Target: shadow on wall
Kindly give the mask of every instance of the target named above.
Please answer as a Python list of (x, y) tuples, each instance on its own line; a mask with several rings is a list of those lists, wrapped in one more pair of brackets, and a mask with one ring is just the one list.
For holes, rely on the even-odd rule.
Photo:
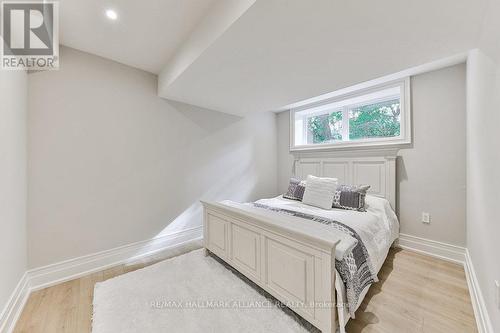
[[(256, 126), (260, 123), (251, 116), (245, 118), (202, 108), (184, 103), (167, 100), (167, 104), (179, 114), (185, 117), (190, 123), (195, 125), (195, 140), (188, 142), (180, 143), (184, 152), (176, 161), (163, 159), (161, 164), (176, 163), (183, 165), (182, 174), (172, 176), (172, 184), (163, 184), (175, 191), (175, 198), (176, 204), (173, 206), (166, 203), (163, 209), (155, 214), (157, 218), (167, 220), (166, 226), (153, 237), (138, 253), (143, 252), (153, 245), (155, 239), (169, 235), (201, 225), (203, 217), (203, 210), (200, 200), (207, 200), (218, 201), (228, 199), (239, 201), (245, 201), (252, 200), (258, 191), (257, 187), (260, 180), (255, 158), (256, 154), (260, 147), (257, 139), (259, 135)], [(168, 168), (168, 165), (158, 165), (154, 168)]]
[(404, 160), (402, 156), (397, 156), (396, 163), (396, 173), (397, 177), (396, 186), (396, 213), (399, 219), (400, 217), (400, 199), (399, 201), (400, 195), (400, 187), (401, 183), (408, 180), (408, 176)]
[[(218, 180), (214, 185), (201, 195), (186, 209), (176, 217), (160, 232), (153, 238), (161, 237), (184, 230), (193, 226), (193, 221), (197, 221), (201, 222), (203, 218), (203, 209), (200, 200), (208, 200), (217, 201), (224, 200), (231, 197), (234, 201), (243, 201), (248, 199), (254, 191), (257, 180), (257, 175), (252, 169), (250, 163), (245, 166), (236, 167), (231, 170), (231, 174), (226, 177), (222, 180)], [(237, 189), (237, 193), (233, 192)]]
[(189, 104), (184, 103), (171, 100), (167, 100), (167, 103), (181, 114), (204, 130), (209, 133), (216, 132), (225, 128), (243, 119), (243, 117), (238, 116), (203, 108)]

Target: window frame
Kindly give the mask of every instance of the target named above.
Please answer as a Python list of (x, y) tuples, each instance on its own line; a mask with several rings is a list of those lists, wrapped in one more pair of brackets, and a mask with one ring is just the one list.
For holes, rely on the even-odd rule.
[[(412, 143), (411, 122), (411, 108), (410, 77), (404, 77), (406, 78), (386, 82), (361, 89), (356, 90), (333, 97), (322, 100), (295, 108), (290, 109), (290, 151), (300, 151), (331, 150), (353, 148), (371, 148), (408, 145)], [(400, 106), (401, 110), (400, 133), (399, 137), (370, 138), (362, 139), (358, 139), (351, 141), (343, 141), (300, 145), (295, 145), (295, 113), (314, 108), (324, 108), (328, 109), (328, 105), (344, 100), (361, 96), (394, 87), (400, 87)], [(345, 117), (347, 107), (343, 107), (343, 114)], [(337, 108), (332, 108), (332, 113)], [(344, 134), (347, 129), (343, 128)]]

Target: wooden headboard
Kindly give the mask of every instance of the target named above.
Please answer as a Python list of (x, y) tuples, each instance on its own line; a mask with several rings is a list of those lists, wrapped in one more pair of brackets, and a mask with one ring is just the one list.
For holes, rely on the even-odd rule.
[(321, 153), (302, 154), (295, 156), (294, 173), (297, 178), (304, 179), (309, 175), (338, 178), (340, 184), (366, 184), (371, 186), (369, 194), (385, 198), (389, 201), (393, 209), (396, 209), (396, 157), (397, 151), (394, 150), (369, 152), (363, 151), (333, 153), (335, 154)]

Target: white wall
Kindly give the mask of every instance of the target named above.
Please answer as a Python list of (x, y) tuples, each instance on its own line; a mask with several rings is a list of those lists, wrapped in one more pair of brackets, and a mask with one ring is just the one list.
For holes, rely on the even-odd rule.
[(500, 177), (498, 173), (500, 169), (500, 139), (498, 125), (500, 121), (500, 48), (499, 38), (500, 26), (500, 1), (491, 0), (483, 22), (483, 29), (480, 37), (479, 50), (474, 50), (469, 53), (467, 65), (467, 247), (472, 261), (492, 327), (491, 332), (500, 332), (500, 311), (495, 300), (496, 291), (494, 281), (500, 281), (500, 261), (498, 257), (500, 250), (500, 243), (498, 239), (500, 232), (500, 220), (497, 212), (500, 184)]
[(27, 261), (26, 244), (26, 148), (27, 75), (24, 71), (0, 71), (0, 268), (0, 314), (26, 269)]
[[(398, 208), (402, 233), (465, 247), (466, 191), (465, 149), (466, 70), (465, 64), (454, 66), (412, 77), (413, 147), (409, 149), (401, 149), (397, 163), (398, 187)], [(421, 223), (421, 212), (430, 212), (432, 222), (428, 225)]]
[[(462, 246), (465, 245), (465, 208), (466, 204), (465, 137), (465, 65), (461, 64), (443, 69), (411, 77), (412, 93), (412, 106), (414, 135), (412, 148), (400, 150), (397, 163), (398, 205), (402, 233)], [(285, 191), (291, 174), (293, 159), (288, 151), (289, 139), (289, 112), (283, 112), (278, 115), (278, 188), (281, 193)], [(421, 215), (423, 211), (431, 213), (431, 225), (421, 224)]]
[(199, 198), (218, 199), (249, 200), (276, 194), (276, 115), (266, 112), (242, 118), (167, 101), (156, 96), (156, 76), (98, 57), (63, 47), (61, 54), (61, 67), (59, 71), (32, 73), (29, 77), (28, 149), (29, 153), (28, 247), (30, 268), (36, 267), (88, 254), (202, 224)]
[(500, 85), (500, 64), (495, 62), (480, 50), (472, 50), (469, 55), (467, 65), (467, 245), (469, 252), (492, 323), (495, 328), (494, 332), (500, 332), (500, 312), (495, 303), (495, 289), (494, 280), (500, 280), (500, 262), (498, 258), (500, 251), (500, 243), (498, 239), (500, 232), (500, 221), (497, 210), (499, 197), (500, 179), (498, 175), (500, 168), (500, 156), (499, 151), (500, 143), (498, 127), (500, 123), (500, 99), (499, 95)]
[(498, 258), (500, 251), (500, 243), (498, 239), (500, 232), (500, 220), (497, 212), (500, 184), (498, 173), (500, 169), (500, 140), (498, 126), (500, 122), (500, 46), (498, 42), (500, 27), (500, 1), (491, 1), (484, 22), (483, 30), (480, 40), (480, 50), (474, 50), (470, 52), (467, 64), (467, 245), (485, 303), (488, 315), (493, 327), (491, 332), (500, 332), (500, 311), (495, 300), (496, 291), (494, 281), (500, 281), (500, 262)]

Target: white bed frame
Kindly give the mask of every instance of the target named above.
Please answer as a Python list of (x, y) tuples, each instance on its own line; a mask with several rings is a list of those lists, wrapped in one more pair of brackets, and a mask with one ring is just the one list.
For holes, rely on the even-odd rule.
[[(299, 233), (277, 226), (266, 217), (215, 202), (202, 202), (204, 207), (204, 245), (206, 249), (219, 257), (290, 308), (323, 332), (335, 333), (338, 327), (343, 333), (349, 317), (346, 309), (335, 304), (345, 304), (345, 291), (332, 262), (338, 241), (328, 241)], [(309, 174), (318, 176), (339, 178), (339, 183), (352, 184), (371, 184), (370, 194), (386, 198), (395, 209), (396, 187), (396, 151), (389, 151), (376, 155), (360, 157), (361, 153), (344, 153), (341, 157), (317, 156), (313, 157), (305, 155), (297, 157), (294, 164), (294, 174), (299, 178), (304, 178)]]

